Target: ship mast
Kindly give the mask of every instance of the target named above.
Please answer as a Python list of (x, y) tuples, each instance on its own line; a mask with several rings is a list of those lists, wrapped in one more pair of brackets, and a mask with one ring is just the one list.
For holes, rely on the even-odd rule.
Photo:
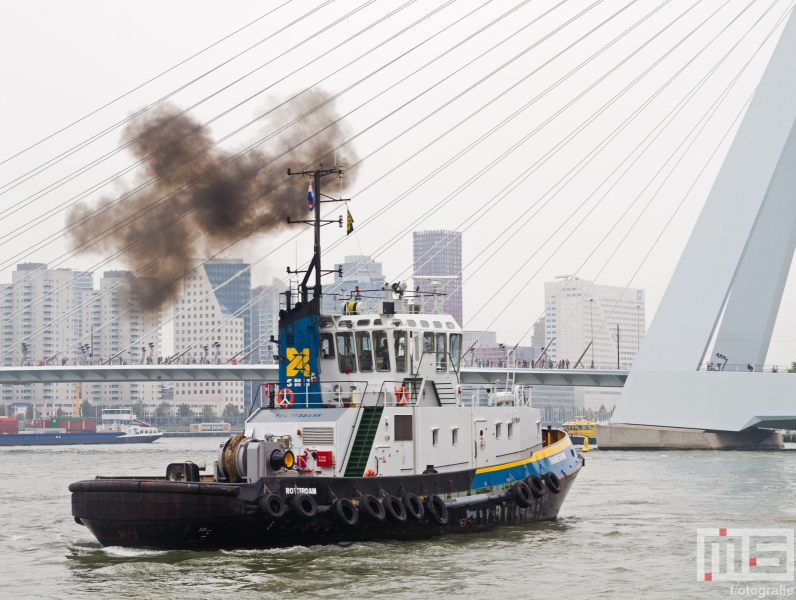
[(341, 179), (343, 175), (343, 169), (339, 167), (324, 169), (322, 163), (317, 170), (309, 171), (292, 172), (289, 167), (287, 171), (288, 176), (299, 175), (313, 177), (313, 192), (314, 206), (310, 209), (315, 211), (313, 220), (292, 220), (289, 216), (286, 221), (290, 224), (299, 223), (314, 225), (314, 250), (312, 259), (307, 270), (292, 270), (288, 267), (287, 274), (300, 273), (306, 273), (299, 287), (300, 301), (306, 305), (309, 301), (308, 284), (311, 274), (315, 273), (315, 283), (313, 291), (313, 297), (319, 304), (322, 292), (321, 275), (337, 272), (342, 277), (342, 266), (337, 270), (321, 270), (321, 245), (320, 228), (325, 225), (337, 222), (342, 229), (344, 220), (341, 215), (338, 220), (329, 220), (321, 219), (320, 212), (320, 204), (330, 202), (342, 202), (346, 199), (336, 199), (323, 195), (321, 191), (322, 178), (329, 175), (338, 174)]

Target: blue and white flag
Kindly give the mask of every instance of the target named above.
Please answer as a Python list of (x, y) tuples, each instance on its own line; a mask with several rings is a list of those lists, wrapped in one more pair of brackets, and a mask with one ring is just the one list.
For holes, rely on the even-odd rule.
[(312, 184), (310, 182), (309, 186), (307, 200), (308, 198), (308, 207), (311, 212), (314, 208), (314, 200), (312, 188)]

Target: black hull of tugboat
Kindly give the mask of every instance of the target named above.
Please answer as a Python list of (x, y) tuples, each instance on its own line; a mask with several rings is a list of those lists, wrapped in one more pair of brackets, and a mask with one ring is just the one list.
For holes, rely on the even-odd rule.
[[(534, 499), (529, 507), (521, 508), (513, 499), (510, 489), (473, 491), (471, 496), (455, 495), (472, 481), (473, 471), (419, 476), (368, 478), (312, 478), (318, 501), (318, 514), (308, 521), (289, 511), (280, 519), (269, 519), (260, 512), (257, 502), (266, 489), (282, 494), (290, 486), (308, 485), (305, 479), (265, 478), (254, 484), (181, 483), (160, 481), (100, 480), (79, 482), (71, 485), (74, 520), (86, 525), (102, 545), (172, 550), (208, 550), (259, 549), (330, 544), (355, 541), (424, 539), (443, 534), (480, 532), (501, 526), (513, 526), (555, 519), (582, 465), (580, 459), (576, 468), (562, 475), (560, 493), (554, 493), (546, 487), (542, 496)], [(448, 523), (440, 526), (426, 515), (420, 520), (408, 519), (400, 524), (368, 521), (361, 512), (356, 525), (346, 526), (332, 516), (331, 499), (356, 497), (363, 494), (399, 496), (410, 491), (421, 497), (437, 493), (448, 506)]]

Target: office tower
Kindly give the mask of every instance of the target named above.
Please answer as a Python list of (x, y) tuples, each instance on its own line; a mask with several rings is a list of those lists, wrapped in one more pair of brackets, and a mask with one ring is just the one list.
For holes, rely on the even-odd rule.
[(284, 307), (284, 296), (279, 295), (288, 289), (279, 278), (273, 278), (271, 285), (260, 286), (251, 290), (252, 301), (251, 308), (251, 337), (253, 345), (256, 349), (254, 354), (255, 362), (264, 363), (272, 363), (274, 354), (276, 349), (275, 345), (270, 343), (271, 336), (278, 337), (278, 315), (280, 307)]
[[(461, 326), (463, 322), (462, 277), (462, 245), (460, 232), (439, 230), (413, 232), (414, 275), (426, 277), (453, 277), (453, 279), (440, 279), (443, 297), (443, 312), (451, 315)], [(431, 312), (434, 306), (431, 290), (431, 282), (427, 279), (417, 279), (414, 286), (419, 286), (425, 310)]]
[(323, 296), (322, 313), (327, 314), (341, 313), (343, 302), (357, 299), (357, 287), (360, 292), (360, 301), (364, 302), (368, 309), (373, 309), (382, 297), (381, 290), (385, 283), (385, 278), (382, 272), (382, 263), (374, 261), (370, 256), (356, 255), (344, 256), (344, 263), (335, 263), (334, 268), (337, 272), (342, 266), (342, 277), (336, 274), (327, 276), (328, 283), (323, 286)]
[[(237, 259), (223, 259), (205, 262), (194, 260), (187, 267), (181, 290), (174, 300), (173, 310), (174, 322), (175, 356), (200, 363), (203, 359), (214, 361), (216, 354), (215, 342), (219, 344), (218, 351), (219, 360), (223, 363), (237, 361), (250, 352), (250, 282), (248, 270), (243, 271), (247, 266)], [(177, 405), (185, 403), (189, 405), (194, 414), (201, 414), (203, 407), (208, 404), (219, 418), (226, 405), (231, 404), (242, 412), (249, 396), (244, 382), (209, 382), (179, 382), (174, 384), (173, 403)], [(241, 274), (225, 286), (221, 285), (237, 273)]]
[[(631, 367), (645, 334), (645, 295), (643, 290), (618, 286), (598, 285), (586, 280), (562, 276), (555, 281), (545, 283), (545, 317), (536, 324), (545, 328), (544, 346), (548, 346), (546, 362), (557, 368), (560, 361), (569, 361), (569, 367), (574, 369), (580, 359), (579, 368), (613, 369), (620, 368), (627, 369)], [(579, 414), (585, 409), (597, 410), (601, 407), (612, 410), (619, 396), (619, 391), (593, 387), (535, 386), (532, 391), (532, 404), (540, 408), (554, 408), (563, 419)], [(534, 347), (540, 346), (541, 337), (534, 326)], [(617, 326), (619, 335), (617, 343)]]
[[(561, 360), (569, 360), (571, 368), (582, 356), (582, 366), (590, 367), (593, 359), (595, 368), (608, 369), (629, 369), (645, 336), (645, 296), (643, 290), (623, 287), (593, 284), (589, 281), (567, 277), (559, 277), (557, 281), (545, 283), (545, 345), (549, 344), (548, 358), (556, 363)], [(619, 352), (619, 365), (617, 365), (617, 347)], [(617, 326), (620, 339), (617, 346)]]

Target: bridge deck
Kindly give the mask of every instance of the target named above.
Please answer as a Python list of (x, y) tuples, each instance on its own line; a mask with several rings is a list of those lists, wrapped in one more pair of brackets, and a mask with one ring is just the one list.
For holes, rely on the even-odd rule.
[[(252, 364), (224, 365), (196, 364), (192, 365), (136, 365), (34, 366), (0, 367), (0, 383), (8, 384), (72, 382), (154, 382), (187, 381), (273, 381), (278, 379), (277, 365)], [(523, 385), (589, 386), (612, 387), (623, 387), (629, 371), (597, 370), (516, 369), (516, 383)], [(464, 384), (492, 384), (506, 381), (506, 369), (463, 367), (460, 380)]]

